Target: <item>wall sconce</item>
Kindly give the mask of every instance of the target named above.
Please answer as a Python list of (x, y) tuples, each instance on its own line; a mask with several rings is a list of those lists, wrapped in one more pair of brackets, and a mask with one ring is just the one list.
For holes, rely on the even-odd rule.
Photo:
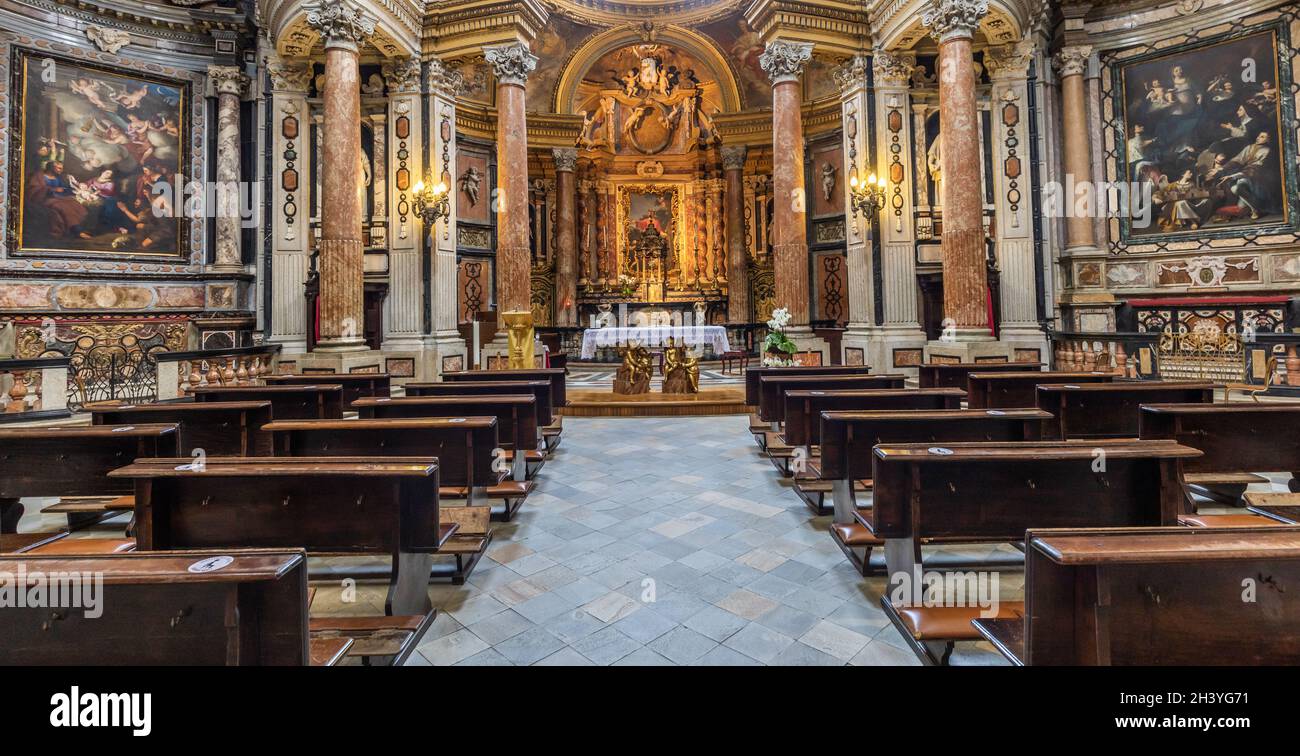
[(851, 204), (855, 217), (860, 213), (868, 217), (878, 212), (885, 206), (885, 188), (873, 172), (865, 183), (861, 182), (855, 173), (850, 179), (850, 194)]
[(434, 186), (426, 187), (425, 182), (421, 181), (414, 187), (414, 203), (416, 211), (427, 226), (433, 226), (441, 219), (449, 217), (450, 213), (449, 193), (446, 183), (440, 182)]

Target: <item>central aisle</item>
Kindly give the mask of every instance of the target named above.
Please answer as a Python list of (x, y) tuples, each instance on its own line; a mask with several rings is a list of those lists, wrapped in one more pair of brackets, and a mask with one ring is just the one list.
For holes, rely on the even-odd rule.
[(495, 542), (465, 586), (430, 586), (440, 617), (409, 664), (915, 664), (877, 604), (884, 578), (863, 581), (826, 534), (827, 518), (816, 519), (784, 485), (748, 435), (746, 416), (685, 418), (565, 418), (564, 441), (540, 475), (539, 486), (512, 523), (497, 523)]

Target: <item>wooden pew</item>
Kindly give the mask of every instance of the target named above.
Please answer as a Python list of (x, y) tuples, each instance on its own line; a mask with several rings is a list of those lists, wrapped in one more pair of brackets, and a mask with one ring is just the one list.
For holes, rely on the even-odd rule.
[(132, 509), (134, 488), (128, 482), (109, 479), (107, 473), (139, 457), (180, 456), (179, 429), (176, 423), (111, 426), (29, 427), (0, 429), (0, 533), (14, 533), (24, 510), (20, 497), (94, 497), (83, 501), (63, 501), (42, 510), (67, 514), (70, 529), (92, 524), (113, 513)]
[(272, 417), (277, 420), (300, 419), (341, 419), (344, 411), (343, 390), (341, 384), (319, 384), (218, 387), (197, 387), (191, 390), (196, 402), (267, 401), (272, 402)]
[(162, 550), (247, 547), (304, 548), (312, 554), (380, 554), (392, 556), (392, 570), (386, 602), (387, 615), (427, 615), (433, 610), (426, 590), (435, 552), (456, 532), (456, 525), (439, 520), (438, 465), (430, 458), (367, 457), (313, 458), (208, 458), (202, 466), (191, 465), (192, 459), (140, 459), (109, 474), (112, 478), (135, 482), (136, 541), (140, 550)]
[(745, 373), (745, 403), (754, 408), (758, 408), (760, 401), (760, 381), (762, 377), (777, 376), (821, 376), (844, 375), (865, 375), (869, 373), (871, 367), (864, 365), (859, 366), (802, 366), (780, 367), (751, 367)]
[[(1042, 422), (1052, 419), (1049, 413), (1033, 409), (989, 410), (955, 410), (850, 411), (821, 413), (822, 454), (819, 469), (822, 480), (831, 485), (835, 516), (830, 532), (836, 543), (860, 572), (867, 574), (872, 549), (884, 546), (862, 519), (867, 515), (856, 506), (856, 489), (873, 487), (873, 449), (877, 444), (1038, 441)], [(953, 391), (949, 389), (931, 389), (925, 391)]]
[(553, 415), (552, 401), (552, 385), (550, 381), (467, 381), (445, 382), (416, 382), (405, 384), (406, 397), (435, 396), (517, 395), (531, 393), (535, 396), (539, 426), (550, 426), (558, 416)]
[(880, 444), (873, 449), (874, 498), (869, 517), (860, 518), (876, 538), (882, 539), (890, 585), (881, 602), (886, 614), (924, 662), (945, 663), (954, 641), (978, 638), (966, 619), (953, 622), (953, 612), (944, 607), (931, 608), (914, 604), (894, 605), (890, 596), (920, 571), (919, 546), (922, 542), (1019, 542), (1029, 528), (1076, 527), (1174, 526), (1187, 507), (1181, 484), (1183, 460), (1201, 456), (1197, 450), (1168, 441), (1127, 440), (1019, 443)]
[(182, 455), (190, 455), (196, 449), (202, 449), (205, 454), (213, 456), (262, 456), (270, 453), (270, 436), (263, 431), (263, 426), (272, 421), (272, 405), (270, 401), (217, 402), (171, 402), (136, 404), (109, 401), (85, 404), (84, 409), (92, 413), (92, 425), (120, 425), (136, 423), (177, 423), (180, 431), (179, 450)]
[[(1300, 527), (1267, 527), (1259, 528), (1157, 528), (1057, 530), (1032, 529), (1026, 536), (1026, 610), (1019, 621), (973, 619), (977, 631), (1015, 665), (1150, 666), (1251, 665), (1300, 665), (1300, 603), (1283, 591), (1300, 583)], [(1253, 582), (1254, 600), (1243, 600), (1244, 581)]]
[(1250, 483), (1267, 481), (1258, 472), (1291, 472), (1290, 488), (1296, 491), (1300, 472), (1300, 403), (1226, 403), (1222, 404), (1142, 404), (1139, 414), (1139, 437), (1171, 439), (1204, 451), (1204, 456), (1186, 464), (1185, 482), (1217, 501), (1239, 506), (1241, 495)]
[(351, 402), (363, 397), (391, 396), (391, 376), (387, 373), (337, 373), (312, 375), (292, 374), (267, 375), (262, 378), (269, 385), (318, 385), (323, 383), (338, 384), (343, 387), (343, 404), (348, 407)]
[(794, 390), (785, 392), (783, 429), (781, 440), (788, 446), (815, 446), (820, 444), (822, 412), (885, 410), (958, 410), (966, 392), (956, 388), (929, 388), (924, 389)]
[[(91, 556), (25, 554), (0, 559), (0, 572), (55, 574), (68, 578), (102, 575), (102, 591), (91, 595), (99, 616), (87, 616), (86, 606), (66, 608), (51, 616), (51, 609), (36, 607), (9, 608), (0, 613), (0, 665), (160, 665), (209, 666), (293, 665), (334, 666), (346, 656), (387, 657), (399, 665), (412, 653), (433, 617), (389, 618), (385, 617), (307, 618), (312, 590), (308, 587), (306, 554), (301, 550), (267, 549), (226, 549), (179, 552), (144, 552)], [(364, 621), (372, 628), (368, 632), (354, 627)]]
[(857, 366), (847, 366), (833, 365), (827, 366), (755, 367), (748, 368), (744, 373), (745, 387), (745, 404), (750, 407), (750, 432), (761, 447), (765, 442), (765, 434), (774, 428), (772, 424), (761, 420), (758, 415), (760, 399), (760, 381), (762, 377), (781, 375), (787, 376), (806, 375), (866, 375), (870, 373), (870, 367), (865, 365)]
[(480, 382), (549, 380), (552, 386), (551, 401), (552, 422), (541, 429), (546, 451), (553, 451), (558, 447), (562, 436), (562, 411), (567, 404), (566, 381), (566, 370), (562, 367), (552, 368), (476, 370), (443, 373), (443, 380), (453, 382)]
[(1056, 421), (1044, 425), (1044, 439), (1081, 439), (1136, 438), (1139, 432), (1139, 408), (1142, 404), (1165, 403), (1213, 403), (1214, 385), (1208, 382), (1127, 382), (1095, 383), (1041, 384), (1037, 387), (1037, 406), (1053, 414)]
[(1039, 370), (1044, 366), (1041, 362), (1010, 362), (1003, 360), (994, 362), (956, 363), (924, 363), (919, 366), (919, 388), (959, 388), (965, 390), (967, 386), (967, 378), (970, 373), (1023, 372)]
[(1115, 376), (1098, 372), (993, 372), (975, 371), (967, 375), (967, 404), (970, 409), (988, 409), (1031, 408), (1037, 406), (1037, 386), (1041, 384), (1062, 383), (1111, 383)]
[[(461, 585), (479, 561), (493, 537), (488, 524), (491, 514), (490, 506), (478, 504), (481, 498), (508, 498), (502, 519), (509, 519), (515, 483), (509, 481), (506, 487), (496, 485), (501, 475), (495, 470), (493, 452), (498, 448), (496, 417), (468, 417), (464, 418), (428, 418), (279, 421), (265, 427), (274, 437), (274, 455), (286, 457), (322, 457), (382, 454), (400, 457), (435, 457), (438, 461), (440, 482), (440, 513), (443, 519), (460, 525), (457, 531), (437, 552), (454, 557), (454, 565), (436, 564), (432, 575)], [(465, 499), (466, 506), (446, 507), (447, 499)]]
[(782, 440), (780, 425), (786, 414), (785, 407), (786, 393), (790, 391), (813, 390), (829, 391), (903, 389), (905, 376), (892, 374), (878, 375), (857, 374), (837, 376), (765, 376), (759, 379), (759, 420), (769, 424), (770, 430), (754, 433), (760, 447), (771, 459), (780, 460), (793, 456), (793, 448)]
[[(862, 390), (827, 391), (819, 390), (786, 392), (784, 429), (777, 438), (791, 453), (773, 449), (768, 457), (783, 475), (794, 475), (794, 491), (811, 508), (820, 515), (826, 514), (825, 497), (831, 490), (831, 481), (822, 479), (819, 471), (816, 446), (820, 443), (820, 416), (822, 411), (851, 410), (930, 409), (958, 408), (965, 393), (958, 389), (875, 389)], [(788, 455), (801, 447), (805, 464), (795, 466)]]
[[(510, 447), (504, 457), (512, 463), (514, 481), (528, 481), (544, 463), (544, 455), (539, 449), (536, 403), (532, 394), (503, 394), (499, 395), (449, 395), (394, 398), (365, 398), (357, 400), (352, 405), (363, 419), (377, 418), (448, 417), (490, 416), (497, 417), (499, 442)], [(527, 467), (531, 463), (536, 465), (532, 468)]]

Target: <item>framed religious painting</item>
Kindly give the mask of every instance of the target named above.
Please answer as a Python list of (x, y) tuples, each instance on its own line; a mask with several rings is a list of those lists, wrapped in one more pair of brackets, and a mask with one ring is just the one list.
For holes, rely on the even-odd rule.
[(1122, 239), (1129, 243), (1253, 234), (1270, 227), (1276, 230), (1293, 227), (1296, 221), (1294, 160), (1295, 144), (1283, 123), (1291, 118), (1289, 65), (1279, 66), (1279, 35), (1285, 32), (1277, 26), (1244, 31), (1125, 60), (1114, 67), (1116, 108), (1122, 116), (1122, 133), (1117, 134), (1117, 179), (1127, 183), (1135, 212), (1126, 213), (1121, 222)]
[(619, 232), (619, 275), (650, 301), (660, 301), (667, 287), (675, 287), (691, 275), (694, 265), (685, 259), (680, 242), (682, 230), (679, 226), (681, 202), (681, 186), (674, 184), (660, 185), (623, 185), (618, 188)]
[(189, 226), (184, 195), (184, 167), (190, 159), (188, 135), (191, 100), (190, 83), (145, 76), (134, 71), (111, 68), (16, 49), (13, 62), (14, 105), (10, 120), (14, 143), (9, 156), (11, 181), (9, 230), (11, 255), (44, 257), (189, 258)]

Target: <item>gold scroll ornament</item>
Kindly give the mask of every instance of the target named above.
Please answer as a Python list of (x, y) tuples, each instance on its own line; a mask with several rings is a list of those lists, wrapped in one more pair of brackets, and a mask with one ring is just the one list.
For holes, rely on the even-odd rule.
[(503, 312), (502, 317), (508, 331), (508, 366), (512, 369), (530, 369), (535, 367), (534, 360), (534, 326), (532, 313), (527, 311)]

